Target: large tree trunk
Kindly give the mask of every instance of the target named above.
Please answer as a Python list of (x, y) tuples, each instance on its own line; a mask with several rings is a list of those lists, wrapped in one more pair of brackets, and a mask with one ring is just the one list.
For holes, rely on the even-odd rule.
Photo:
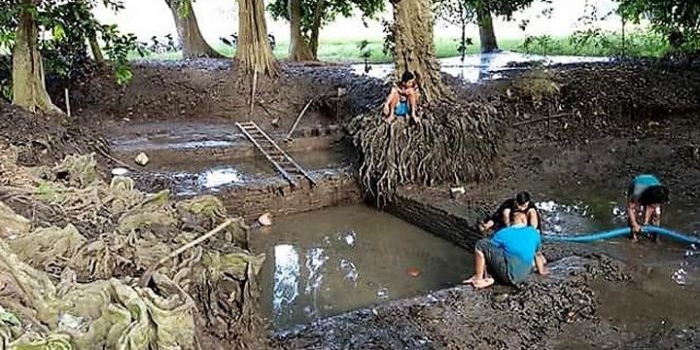
[(290, 37), (289, 60), (292, 61), (313, 61), (315, 57), (306, 39), (302, 34), (301, 27), (302, 18), (301, 11), (301, 0), (288, 0), (288, 7), (290, 22)]
[(279, 69), (278, 64), (272, 52), (268, 39), (264, 8), (262, 0), (238, 0), (239, 8), (239, 22), (238, 41), (235, 58), (238, 68), (249, 74), (256, 73), (271, 76), (276, 76)]
[(444, 83), (440, 71), (440, 65), (434, 54), (433, 29), (433, 18), (430, 6), (430, 0), (400, 0), (394, 3), (394, 25), (393, 32), (395, 40), (394, 57), (397, 78), (406, 70), (416, 73), (421, 89), (421, 99), (430, 102), (443, 98), (452, 98), (452, 92)]
[(32, 112), (42, 111), (61, 112), (59, 108), (52, 103), (51, 99), (46, 90), (42, 60), (38, 48), (38, 29), (33, 12), (34, 8), (37, 4), (38, 0), (23, 0), (22, 3), (24, 5), (21, 11), (16, 36), (16, 40), (13, 52), (13, 68), (12, 72), (13, 90), (13, 103)]
[(192, 7), (191, 0), (166, 0), (167, 5), (171, 10), (175, 23), (179, 39), (182, 46), (183, 57), (187, 59), (199, 58), (203, 57), (218, 58), (224, 57), (214, 50), (204, 39), (199, 29), (195, 13)]
[(479, 28), (481, 51), (483, 53), (487, 53), (497, 51), (499, 50), (494, 30), (492, 16), (490, 10), (486, 7), (482, 5), (477, 7), (477, 20)]
[(319, 33), (324, 11), (325, 10), (326, 0), (317, 0), (316, 6), (314, 12), (314, 16), (312, 24), (312, 31), (310, 40), (311, 50), (315, 58), (318, 58), (319, 37)]

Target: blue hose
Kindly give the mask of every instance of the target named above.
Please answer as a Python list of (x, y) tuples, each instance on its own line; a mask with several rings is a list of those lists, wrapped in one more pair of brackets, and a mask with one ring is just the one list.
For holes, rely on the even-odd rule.
[[(588, 243), (600, 240), (608, 239), (622, 236), (626, 236), (630, 234), (630, 228), (626, 227), (596, 233), (572, 236), (560, 235), (543, 235), (542, 237), (544, 241), (555, 242), (565, 242)], [(694, 236), (686, 235), (670, 230), (656, 226), (645, 226), (642, 227), (643, 232), (650, 233), (654, 233), (670, 237), (685, 243), (700, 245), (700, 238)]]

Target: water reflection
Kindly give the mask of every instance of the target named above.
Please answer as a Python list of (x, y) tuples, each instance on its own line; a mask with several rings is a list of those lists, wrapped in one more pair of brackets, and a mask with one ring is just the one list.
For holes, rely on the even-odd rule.
[(291, 318), (293, 309), (288, 306), (294, 304), (299, 294), (299, 277), (300, 272), (299, 257), (295, 248), (291, 245), (279, 245), (274, 247), (274, 282), (272, 304), (273, 311), (276, 318), (282, 320)]
[(200, 176), (199, 183), (205, 188), (211, 188), (216, 187), (227, 184), (235, 183), (239, 183), (243, 181), (243, 177), (241, 173), (232, 167), (227, 167), (229, 168), (211, 169), (205, 172)]
[[(264, 250), (275, 257), (266, 261), (262, 271), (263, 309), (276, 328), (285, 328), (342, 312), (367, 306), (389, 299), (407, 297), (455, 285), (472, 270), (470, 265), (473, 261), (471, 254), (448, 242), (387, 214), (375, 211), (362, 205), (327, 209), (313, 213), (297, 215), (279, 219), (274, 226), (264, 233), (257, 231), (251, 234), (253, 249), (260, 251)], [(406, 272), (410, 267), (421, 270), (420, 276), (412, 277)]]
[[(493, 53), (469, 55), (465, 56), (464, 63), (457, 57), (440, 59), (441, 70), (446, 73), (462, 79), (469, 82), (476, 82), (486, 80), (500, 79), (503, 76), (498, 72), (520, 69), (513, 67), (525, 63), (537, 63), (545, 66), (558, 64), (575, 63), (600, 62), (607, 62), (611, 58), (601, 57), (571, 56), (551, 56), (531, 55), (507, 51)], [(365, 64), (357, 64), (352, 66), (355, 74), (361, 75), (365, 74), (377, 78), (383, 78), (393, 72), (394, 68), (393, 64), (381, 64), (371, 65), (369, 72), (365, 72)]]

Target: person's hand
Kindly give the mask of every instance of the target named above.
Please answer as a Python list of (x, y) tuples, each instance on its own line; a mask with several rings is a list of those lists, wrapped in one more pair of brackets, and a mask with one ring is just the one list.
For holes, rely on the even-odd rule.
[(388, 117), (390, 112), (389, 106), (388, 104), (384, 104), (383, 109), (383, 115)]
[(545, 265), (539, 272), (540, 275), (545, 276), (549, 275), (550, 271), (549, 270)]
[(638, 223), (633, 223), (631, 226), (631, 230), (633, 235), (635, 235), (641, 232), (642, 228)]
[(481, 233), (485, 233), (486, 229), (486, 223), (482, 222), (481, 222), (477, 224), (478, 228)]
[(631, 234), (630, 238), (633, 242), (637, 242), (637, 236), (641, 231), (641, 227), (639, 224), (635, 223), (631, 225)]

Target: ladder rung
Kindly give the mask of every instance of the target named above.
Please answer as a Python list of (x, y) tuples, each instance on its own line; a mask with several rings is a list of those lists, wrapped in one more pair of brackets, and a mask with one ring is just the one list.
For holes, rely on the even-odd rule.
[(247, 137), (263, 154), (294, 187), (298, 186), (294, 179), (302, 175), (315, 185), (316, 181), (287, 154), (278, 146), (276, 142), (265, 133), (255, 122), (237, 122), (236, 124), (243, 132)]

